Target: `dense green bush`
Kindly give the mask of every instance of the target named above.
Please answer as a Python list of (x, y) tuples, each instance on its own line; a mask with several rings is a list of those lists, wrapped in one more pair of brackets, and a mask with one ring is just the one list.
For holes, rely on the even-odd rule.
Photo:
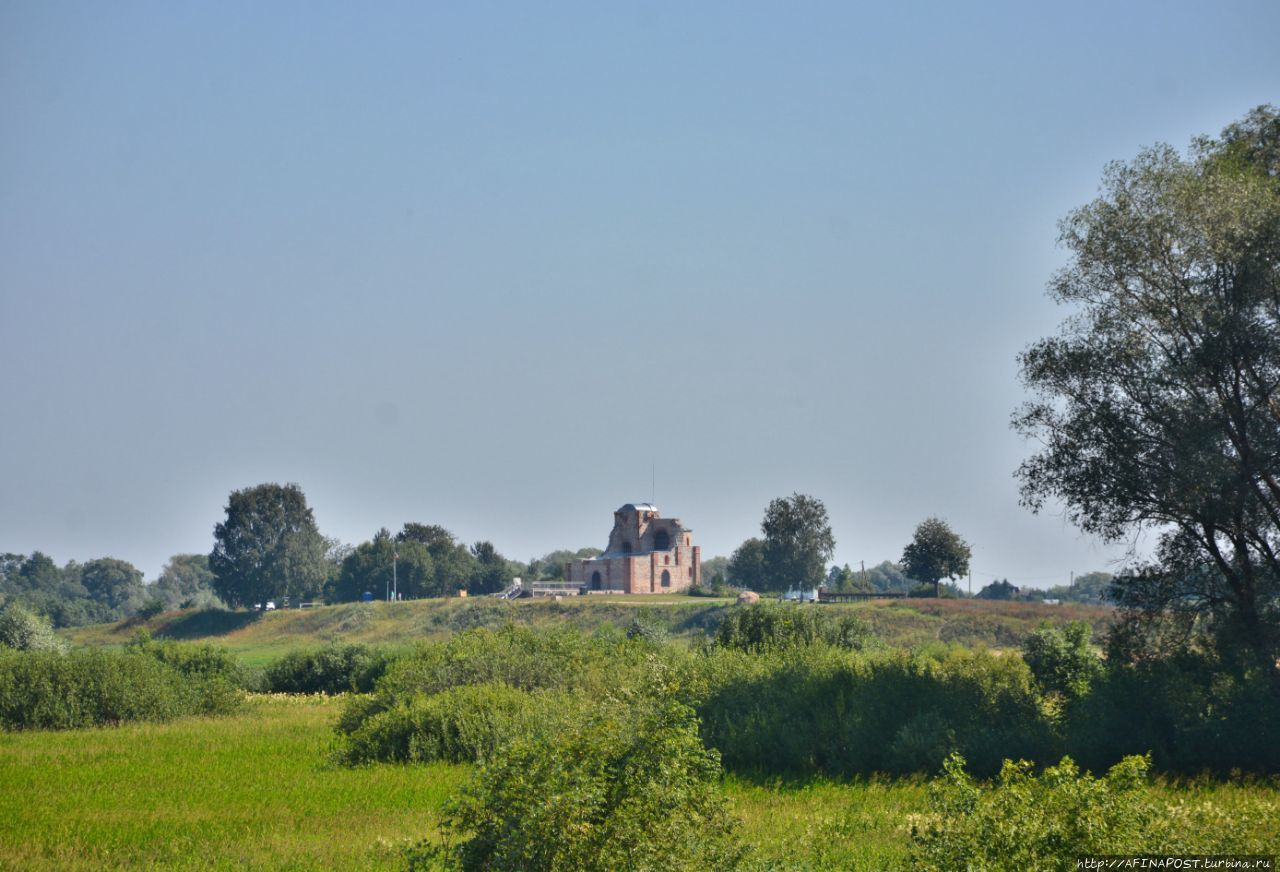
[(938, 656), (900, 651), (863, 653), (818, 645), (757, 654), (718, 649), (689, 662), (684, 692), (700, 714), (705, 742), (721, 752), (726, 767), (775, 773), (848, 775), (877, 772), (936, 772), (949, 752), (961, 750), (981, 772), (995, 774), (1005, 756), (1045, 759), (1055, 748), (1051, 725), (1025, 665), (1016, 658), (944, 648)]
[(965, 771), (963, 759), (957, 755), (947, 761), (944, 776), (931, 786), (931, 812), (912, 821), (912, 867), (927, 872), (950, 872), (957, 869), (1008, 870), (1075, 870), (1078, 855), (1212, 855), (1261, 855), (1274, 852), (1276, 829), (1274, 800), (1267, 792), (1229, 808), (1198, 798), (1192, 784), (1171, 800), (1169, 793), (1153, 790), (1148, 783), (1150, 756), (1125, 756), (1100, 779), (1082, 772), (1069, 756), (1035, 776), (1031, 763), (1005, 761), (997, 781), (989, 786), (978, 785)]
[(244, 686), (244, 672), (232, 654), (225, 649), (209, 644), (186, 643), (173, 640), (154, 640), (144, 628), (136, 632), (128, 647), (130, 650), (147, 655), (172, 668), (183, 676), (200, 680), (219, 679), (233, 686)]
[(318, 650), (291, 652), (266, 668), (263, 677), (263, 689), (268, 692), (289, 693), (314, 693), (335, 694), (354, 691), (364, 693), (372, 691), (377, 681), (387, 670), (393, 659), (389, 654), (363, 645), (351, 644), (347, 645), (330, 645)]
[(535, 629), (519, 625), (508, 625), (496, 630), (481, 628), (460, 633), (443, 643), (423, 643), (410, 655), (394, 663), (378, 686), (378, 694), (403, 695), (438, 692), (451, 687), (497, 682), (525, 690), (544, 688), (580, 689), (603, 693), (620, 684), (626, 685), (650, 658), (675, 658), (679, 653), (670, 647), (657, 648), (613, 634), (584, 635), (573, 628)]
[(1136, 756), (1125, 758), (1099, 780), (1081, 772), (1069, 757), (1036, 777), (1030, 763), (1005, 761), (995, 786), (983, 789), (965, 772), (963, 758), (955, 754), (946, 761), (945, 776), (931, 791), (932, 813), (912, 824), (913, 867), (928, 872), (950, 872), (957, 869), (981, 869), (997, 872), (1033, 869), (1072, 870), (1079, 854), (1134, 854), (1163, 849), (1149, 837), (1160, 811), (1145, 789), (1150, 759)]
[(1158, 770), (1194, 774), (1205, 770), (1226, 773), (1236, 769), (1261, 773), (1280, 773), (1280, 699), (1262, 674), (1252, 673), (1237, 677), (1208, 652), (1185, 650), (1167, 659), (1133, 664), (1111, 663), (1089, 692), (1067, 708), (1064, 726), (1067, 751), (1089, 768), (1103, 769), (1125, 755), (1150, 752)]
[(639, 639), (655, 645), (665, 642), (669, 638), (669, 633), (659, 617), (650, 609), (643, 609), (628, 623), (625, 636), (629, 639)]
[(717, 755), (701, 745), (695, 713), (661, 690), (625, 703), (601, 703), (560, 730), (544, 732), (515, 744), (484, 767), (449, 811), (448, 832), (462, 841), (450, 847), (420, 846), (411, 857), (411, 868), (466, 869), (574, 870), (578, 872), (607, 872), (624, 869), (646, 872), (732, 870), (741, 866), (745, 856), (717, 785), (720, 771)]
[(1023, 657), (1042, 691), (1070, 699), (1083, 697), (1104, 671), (1103, 662), (1090, 646), (1091, 628), (1086, 622), (1074, 621), (1060, 627), (1054, 627), (1045, 623), (1022, 642)]
[(811, 606), (762, 602), (731, 610), (718, 627), (714, 639), (717, 647), (759, 653), (822, 643), (850, 649), (865, 648), (870, 639), (870, 629), (857, 616), (845, 611), (825, 611)]
[(395, 701), (389, 708), (374, 711), (366, 716), (344, 718), (339, 725), (340, 743), (336, 758), (343, 763), (448, 761), (453, 762), (481, 762), (491, 758), (499, 749), (517, 738), (528, 738), (544, 731), (560, 729), (587, 707), (582, 697), (555, 690), (523, 691), (500, 683), (450, 688), (433, 695), (417, 695)]
[(32, 613), (17, 603), (8, 602), (0, 612), (0, 649), (9, 648), (21, 651), (61, 651), (65, 649), (65, 644), (55, 633), (49, 620), (43, 616)]
[[(460, 714), (470, 696), (461, 693), (445, 702), (428, 702), (430, 698), (456, 688), (497, 685), (527, 694), (536, 691), (558, 691), (582, 694), (589, 698), (601, 698), (616, 691), (641, 686), (643, 673), (651, 662), (674, 659), (681, 655), (675, 649), (625, 637), (622, 633), (598, 633), (589, 637), (571, 629), (538, 630), (509, 624), (500, 630), (474, 629), (459, 634), (442, 643), (421, 643), (412, 653), (393, 662), (370, 697), (355, 697), (347, 703), (336, 728), (341, 735), (355, 736), (370, 719), (383, 718), (377, 727), (370, 726), (370, 736), (412, 732), (416, 723), (429, 723)], [(384, 758), (361, 750), (352, 759), (401, 759), (396, 752)], [(502, 700), (526, 699), (508, 694)], [(401, 747), (389, 739), (389, 748)]]
[(65, 729), (116, 724), (138, 720), (161, 721), (185, 714), (220, 714), (234, 709), (239, 701), (239, 691), (220, 677), (206, 680), (185, 676), (150, 655), (129, 651), (76, 651), (69, 653), (0, 651), (0, 727), (7, 729)]

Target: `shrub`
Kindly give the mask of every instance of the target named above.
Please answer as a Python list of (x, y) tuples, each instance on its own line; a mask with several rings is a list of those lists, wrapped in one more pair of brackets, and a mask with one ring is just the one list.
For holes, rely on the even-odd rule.
[(1030, 763), (1005, 761), (996, 784), (988, 789), (978, 786), (964, 770), (964, 758), (953, 754), (946, 763), (944, 778), (931, 789), (931, 813), (912, 825), (912, 862), (918, 870), (946, 872), (957, 869), (1011, 870), (1040, 869), (1075, 870), (1077, 854), (1133, 854), (1160, 850), (1162, 843), (1151, 839), (1161, 811), (1145, 786), (1151, 759), (1135, 756), (1125, 758), (1100, 779), (1082, 773), (1069, 757), (1035, 777)]
[(349, 645), (330, 645), (319, 650), (291, 652), (265, 669), (262, 681), (266, 692), (290, 693), (312, 693), (335, 694), (354, 691), (364, 693), (372, 691), (377, 681), (385, 673), (393, 658), (387, 654), (364, 645), (353, 644)]
[(1103, 662), (1090, 645), (1091, 627), (1083, 621), (1074, 621), (1060, 627), (1053, 627), (1046, 622), (1023, 640), (1022, 655), (1043, 692), (1056, 694), (1068, 699), (1083, 697), (1103, 672)]
[[(373, 696), (350, 699), (338, 721), (338, 733), (349, 736), (356, 734), (366, 722), (395, 710), (377, 729), (398, 731), (413, 730), (412, 724), (444, 716), (428, 699), (456, 688), (499, 685), (519, 692), (558, 691), (596, 698), (643, 685), (645, 672), (651, 663), (676, 659), (680, 655), (673, 648), (629, 640), (620, 633), (599, 633), (589, 638), (570, 628), (544, 631), (509, 624), (500, 630), (475, 629), (461, 633), (444, 643), (421, 643), (412, 654), (395, 661), (378, 683)], [(460, 694), (450, 705), (468, 697)]]
[(55, 633), (50, 622), (46, 617), (32, 613), (16, 603), (10, 602), (0, 612), (0, 648), (10, 648), (22, 651), (65, 651), (65, 644)]
[(1066, 750), (1089, 768), (1104, 768), (1126, 754), (1151, 752), (1155, 765), (1162, 771), (1194, 774), (1208, 769), (1223, 774), (1235, 769), (1264, 773), (1280, 773), (1280, 698), (1260, 671), (1236, 676), (1208, 652), (1185, 650), (1167, 659), (1133, 664), (1110, 662), (1090, 692), (1068, 707), (1065, 720)]
[(669, 634), (666, 628), (659, 619), (648, 610), (644, 610), (628, 623), (625, 636), (629, 639), (639, 639), (655, 645), (665, 642), (668, 638)]
[(142, 604), (138, 609), (136, 613), (137, 617), (145, 621), (157, 616), (165, 610), (166, 604), (165, 600), (159, 597), (152, 597)]
[(718, 649), (690, 662), (682, 691), (700, 715), (707, 744), (720, 750), (727, 768), (781, 774), (821, 773), (836, 776), (882, 772), (936, 772), (948, 753), (956, 749), (966, 754), (982, 773), (995, 774), (1003, 758), (1012, 754), (1041, 759), (1055, 750), (1053, 735), (1026, 666), (1017, 659), (945, 648), (939, 656), (897, 651), (870, 653), (847, 651), (824, 645), (754, 654)]
[(189, 678), (148, 655), (129, 651), (77, 651), (66, 654), (50, 652), (0, 652), (0, 727), (7, 729), (64, 729), (108, 725), (137, 720), (164, 721), (183, 714), (218, 714), (230, 711), (240, 702), (238, 692), (223, 679), (201, 680)]
[(599, 704), (585, 717), (566, 727), (520, 742), (484, 767), (448, 811), (447, 831), (463, 840), (453, 849), (422, 846), (411, 855), (411, 868), (558, 870), (663, 870), (732, 870), (744, 864), (745, 852), (735, 839), (735, 826), (716, 784), (720, 773), (718, 756), (701, 745), (695, 713), (662, 693), (626, 704)]
[(444, 643), (420, 644), (413, 654), (394, 663), (378, 686), (378, 694), (393, 696), (436, 693), (450, 687), (498, 682), (526, 691), (540, 688), (583, 689), (602, 695), (615, 687), (635, 682), (650, 658), (674, 658), (678, 653), (668, 647), (657, 649), (605, 634), (586, 636), (572, 628), (535, 629), (519, 625), (507, 625), (496, 631), (482, 628), (461, 632)]
[(390, 708), (363, 711), (360, 716), (343, 718), (338, 731), (344, 734), (336, 758), (343, 763), (452, 761), (456, 762), (482, 762), (492, 758), (496, 752), (517, 737), (526, 737), (562, 727), (584, 707), (582, 701), (562, 691), (521, 691), (502, 684), (454, 687), (433, 695), (418, 695), (396, 701)]
[(170, 667), (183, 676), (201, 680), (219, 679), (233, 686), (244, 686), (244, 672), (232, 654), (225, 649), (209, 644), (182, 643), (172, 640), (157, 641), (144, 629), (139, 629), (127, 647), (131, 650), (149, 656)]
[(823, 611), (810, 607), (761, 602), (730, 611), (716, 631), (715, 646), (757, 653), (824, 643), (850, 649), (864, 648), (870, 637), (869, 627), (856, 616), (843, 611), (836, 613)]

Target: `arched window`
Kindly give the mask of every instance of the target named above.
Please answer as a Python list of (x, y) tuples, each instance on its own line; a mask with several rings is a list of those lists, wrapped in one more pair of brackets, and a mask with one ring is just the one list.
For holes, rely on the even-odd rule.
[(668, 589), (671, 585), (671, 576), (669, 571), (664, 570), (661, 577), (661, 586)]
[(654, 541), (655, 543), (655, 550), (662, 551), (670, 550), (670, 541), (668, 532), (665, 530), (660, 530), (655, 533)]
[(602, 579), (599, 571), (592, 572), (591, 581), (591, 590), (602, 590)]

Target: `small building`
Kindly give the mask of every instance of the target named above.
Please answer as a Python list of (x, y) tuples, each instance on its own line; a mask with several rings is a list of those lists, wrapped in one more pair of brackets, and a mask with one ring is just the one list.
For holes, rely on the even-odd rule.
[(701, 582), (700, 547), (692, 544), (692, 531), (678, 519), (662, 518), (657, 508), (649, 503), (628, 503), (614, 512), (614, 523), (605, 552), (597, 558), (574, 560), (566, 568), (565, 577), (568, 582), (579, 585), (588, 593), (622, 593), (639, 594), (675, 592)]

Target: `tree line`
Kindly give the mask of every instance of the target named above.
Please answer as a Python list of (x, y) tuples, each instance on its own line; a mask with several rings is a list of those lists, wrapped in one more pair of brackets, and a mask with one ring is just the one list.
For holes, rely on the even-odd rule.
[(123, 559), (104, 557), (82, 563), (72, 560), (60, 566), (44, 552), (0, 554), (0, 611), (15, 608), (42, 616), (58, 628), (110, 622), (184, 608), (264, 607), (269, 602), (356, 601), (368, 593), (381, 600), (395, 590), (403, 598), (492, 593), (507, 588), (516, 577), (532, 580), (560, 578), (568, 561), (599, 555), (599, 548), (560, 549), (525, 562), (505, 558), (489, 540), (466, 545), (442, 526), (409, 521), (395, 534), (384, 528), (354, 547), (321, 535), (300, 486), (266, 483), (231, 493), (224, 518), (215, 528), (215, 545), (210, 554), (176, 554), (168, 560), (156, 579), (145, 581), (142, 571)]

